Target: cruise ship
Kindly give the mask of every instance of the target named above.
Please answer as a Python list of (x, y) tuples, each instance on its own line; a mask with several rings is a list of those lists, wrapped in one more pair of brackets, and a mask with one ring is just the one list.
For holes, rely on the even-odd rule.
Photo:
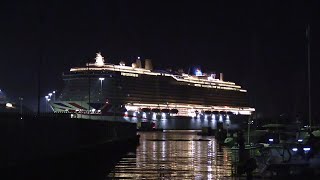
[(174, 71), (170, 70), (155, 70), (150, 59), (142, 60), (138, 57), (135, 62), (128, 66), (122, 60), (119, 65), (106, 63), (103, 56), (97, 52), (94, 63), (88, 63), (83, 67), (77, 67), (71, 68), (69, 72), (63, 74), (63, 78), (65, 85), (57, 98), (49, 102), (54, 112), (68, 112), (75, 118), (113, 120), (126, 118), (149, 119), (154, 120), (159, 119), (179, 117), (199, 118), (206, 117), (213, 118), (226, 117), (230, 115), (250, 115), (255, 109), (250, 107), (248, 102), (247, 91), (234, 83), (223, 80), (223, 74), (203, 73), (197, 68), (193, 74), (183, 72), (183, 70)]

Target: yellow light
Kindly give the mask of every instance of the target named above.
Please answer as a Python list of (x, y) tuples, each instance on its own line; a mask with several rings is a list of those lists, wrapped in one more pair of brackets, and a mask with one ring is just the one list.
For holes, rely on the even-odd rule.
[(124, 76), (138, 77), (138, 74), (130, 73), (121, 72), (121, 75)]

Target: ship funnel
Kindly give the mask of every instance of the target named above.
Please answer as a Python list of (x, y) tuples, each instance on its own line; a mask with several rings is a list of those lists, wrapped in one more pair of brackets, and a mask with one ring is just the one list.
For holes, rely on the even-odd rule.
[(96, 55), (95, 60), (96, 60), (95, 64), (98, 66), (103, 66), (104, 64), (104, 58), (101, 54), (100, 52), (98, 53), (96, 53)]
[(138, 58), (136, 61), (137, 68), (142, 68), (141, 61), (139, 57)]
[(220, 73), (220, 81), (223, 81), (223, 73)]
[(152, 64), (151, 59), (146, 59), (145, 62), (145, 69), (148, 70), (153, 70), (153, 68)]

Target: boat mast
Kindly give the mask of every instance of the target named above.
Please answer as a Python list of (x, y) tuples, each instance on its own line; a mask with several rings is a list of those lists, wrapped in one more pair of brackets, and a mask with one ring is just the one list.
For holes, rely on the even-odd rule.
[(39, 56), (37, 68), (37, 106), (37, 116), (41, 115), (40, 114), (41, 108), (41, 85), (42, 87), (41, 80), (42, 75), (41, 71), (43, 60), (44, 54), (43, 56), (44, 42), (44, 27), (45, 18), (43, 9), (42, 4), (39, 4), (38, 11), (38, 15), (39, 19), (38, 31), (40, 38), (39, 42), (38, 40), (39, 49), (38, 47), (39, 52)]
[(89, 103), (88, 101), (88, 106), (89, 120), (91, 119), (91, 115), (90, 102), (91, 98), (90, 100), (91, 92), (91, 83), (90, 74), (89, 63), (87, 63), (87, 68), (88, 82), (89, 86), (88, 84), (88, 99)]
[(311, 39), (310, 34), (310, 26), (308, 23), (306, 31), (307, 47), (307, 52), (308, 68), (308, 112), (309, 110), (308, 114), (310, 130), (311, 130), (312, 121), (311, 110), (311, 77), (310, 73), (311, 69), (310, 62), (310, 43)]

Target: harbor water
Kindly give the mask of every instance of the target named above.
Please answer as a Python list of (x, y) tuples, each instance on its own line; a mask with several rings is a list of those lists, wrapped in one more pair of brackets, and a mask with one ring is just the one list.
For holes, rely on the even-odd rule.
[(123, 157), (115, 166), (111, 172), (107, 175), (107, 179), (220, 179), (231, 178), (232, 171), (231, 156), (230, 150), (219, 145), (215, 139), (211, 136), (204, 137), (200, 136), (194, 131), (167, 131), (163, 132), (140, 132), (140, 145), (137, 147), (136, 152), (132, 152)]

